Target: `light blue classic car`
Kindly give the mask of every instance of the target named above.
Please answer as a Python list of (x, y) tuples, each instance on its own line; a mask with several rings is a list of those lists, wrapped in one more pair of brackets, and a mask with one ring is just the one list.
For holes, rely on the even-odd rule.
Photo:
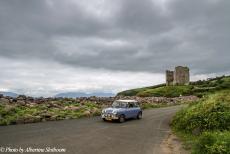
[(105, 121), (109, 120), (107, 121), (117, 120), (122, 123), (123, 122), (127, 119), (132, 118), (141, 119), (142, 117), (142, 111), (138, 104), (139, 103), (135, 100), (117, 100), (115, 101), (114, 101), (111, 107), (103, 109), (102, 111), (101, 118)]

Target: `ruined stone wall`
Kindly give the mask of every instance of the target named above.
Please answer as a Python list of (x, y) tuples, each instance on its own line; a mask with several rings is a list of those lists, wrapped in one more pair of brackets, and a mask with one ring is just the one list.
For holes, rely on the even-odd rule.
[(166, 70), (166, 84), (167, 86), (174, 85), (188, 85), (190, 81), (189, 69), (188, 67), (178, 66), (176, 66), (174, 71)]
[(178, 66), (175, 68), (174, 75), (174, 83), (172, 84), (177, 85), (188, 85), (189, 83), (189, 68), (187, 67)]
[(174, 77), (174, 72), (169, 70), (166, 70), (166, 85), (168, 86), (173, 85)]

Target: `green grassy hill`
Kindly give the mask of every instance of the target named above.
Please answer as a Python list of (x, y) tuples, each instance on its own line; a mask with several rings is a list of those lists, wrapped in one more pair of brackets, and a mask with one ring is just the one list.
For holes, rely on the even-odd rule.
[(230, 89), (230, 76), (222, 76), (220, 77), (212, 78), (205, 80), (201, 81), (201, 80), (194, 82), (190, 82), (190, 85), (184, 86), (167, 86), (164, 84), (148, 87), (133, 89), (120, 92), (116, 95), (121, 96), (132, 96), (149, 97), (153, 96), (160, 97), (158, 96), (172, 97), (191, 95), (195, 95), (201, 97), (206, 94), (212, 93), (221, 90), (226, 89)]

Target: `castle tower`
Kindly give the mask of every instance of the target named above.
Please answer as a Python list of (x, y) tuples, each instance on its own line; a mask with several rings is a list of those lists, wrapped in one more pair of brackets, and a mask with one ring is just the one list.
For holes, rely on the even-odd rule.
[(188, 85), (190, 80), (189, 75), (189, 69), (188, 67), (178, 66), (176, 68), (175, 66), (174, 77), (173, 85)]
[(173, 85), (174, 77), (174, 72), (169, 70), (166, 70), (166, 86), (168, 86)]

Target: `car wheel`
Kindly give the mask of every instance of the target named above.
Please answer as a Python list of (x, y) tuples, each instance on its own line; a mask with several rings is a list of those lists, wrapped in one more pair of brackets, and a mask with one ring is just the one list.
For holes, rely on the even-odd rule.
[(139, 112), (137, 116), (137, 119), (142, 119), (142, 112)]
[(120, 124), (121, 123), (125, 122), (125, 116), (124, 115), (120, 115), (119, 120)]
[(107, 121), (105, 120), (107, 119), (103, 118), (102, 117), (103, 121)]

